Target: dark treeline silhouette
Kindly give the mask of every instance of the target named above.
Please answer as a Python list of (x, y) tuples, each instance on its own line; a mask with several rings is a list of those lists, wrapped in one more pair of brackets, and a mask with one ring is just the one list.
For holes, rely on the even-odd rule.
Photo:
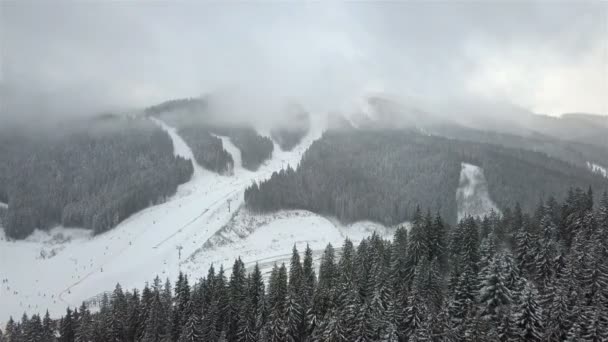
[(334, 216), (344, 222), (363, 220), (372, 220), (391, 225), (412, 219), (416, 205), (436, 210), (450, 223), (456, 223), (456, 191), (462, 162), (472, 163), (483, 168), (491, 197), (502, 211), (519, 203), (525, 211), (533, 211), (540, 197), (564, 194), (570, 185), (582, 187), (591, 184), (593, 189), (603, 190), (608, 188), (608, 179), (593, 174), (583, 166), (577, 166), (548, 156), (542, 153), (426, 135), (412, 130), (381, 131), (377, 130), (335, 130), (326, 132), (320, 140), (315, 141), (304, 155), (297, 169), (288, 168), (272, 175), (270, 179), (250, 187), (245, 191), (245, 202), (251, 210), (263, 212), (284, 209), (303, 209), (322, 214)]
[(232, 174), (234, 163), (232, 156), (224, 148), (222, 140), (214, 135), (206, 129), (202, 127), (187, 126), (179, 129), (178, 133), (188, 145), (192, 151), (195, 159), (198, 164), (207, 169), (222, 174)]
[(208, 129), (215, 134), (229, 137), (231, 142), (241, 151), (242, 166), (247, 169), (254, 171), (257, 170), (264, 161), (271, 158), (274, 147), (271, 139), (261, 136), (251, 127), (239, 126), (232, 127), (228, 126), (221, 127), (223, 126), (212, 125)]
[(548, 155), (576, 165), (583, 166), (588, 162), (599, 162), (608, 160), (608, 150), (600, 146), (573, 141), (563, 140), (539, 134), (526, 136), (473, 129), (455, 125), (449, 125), (436, 125), (427, 128), (429, 132), (442, 136), (461, 140), (492, 144), (518, 149), (522, 149), (542, 152)]
[(5, 135), (0, 144), (0, 200), (8, 202), (8, 210), (3, 223), (7, 236), (11, 238), (25, 238), (36, 228), (45, 229), (57, 224), (88, 228), (98, 233), (108, 230), (132, 214), (173, 194), (179, 184), (186, 182), (191, 176), (193, 168), (190, 161), (174, 156), (172, 141), (166, 133), (148, 120), (141, 119), (111, 118), (66, 128), (67, 132), (34, 137), (21, 134)]
[(223, 173), (231, 173), (234, 165), (233, 157), (224, 149), (222, 141), (216, 135), (229, 137), (231, 142), (241, 151), (241, 155), (243, 167), (253, 171), (257, 170), (263, 162), (271, 157), (274, 147), (271, 139), (259, 135), (253, 128), (248, 125), (231, 122), (222, 116), (222, 113), (215, 112), (209, 108), (207, 98), (192, 98), (167, 101), (157, 105), (149, 107), (145, 110), (145, 115), (157, 117), (178, 129), (179, 133), (193, 151), (195, 158), (200, 165), (212, 171)]
[(118, 284), (111, 296), (105, 295), (98, 312), (91, 312), (84, 303), (79, 309), (71, 309), (58, 321), (34, 315), (30, 318), (24, 315), (20, 323), (10, 319), (4, 331), (4, 342), (39, 341), (81, 342), (86, 341), (227, 341), (234, 342), (257, 341), (587, 341), (606, 341), (608, 334), (608, 242), (608, 195), (604, 194), (595, 209), (592, 192), (578, 189), (569, 191), (563, 204), (550, 197), (531, 213), (523, 213), (519, 206), (480, 218), (467, 217), (453, 227), (445, 223), (440, 216), (415, 210), (410, 229), (396, 228), (392, 241), (373, 235), (356, 246), (347, 239), (339, 251), (329, 244), (321, 257), (317, 274), (313, 259), (313, 251), (307, 248), (302, 259), (295, 247), (289, 265), (275, 265), (266, 286), (258, 265), (248, 274), (241, 259), (235, 260), (230, 276), (211, 267), (206, 276), (194, 281), (181, 273), (174, 286), (157, 278), (143, 289), (124, 292)]
[(200, 165), (212, 171), (223, 173), (231, 173), (234, 166), (234, 161), (231, 155), (225, 150), (222, 140), (216, 136), (227, 136), (230, 140), (241, 152), (242, 166), (247, 169), (254, 171), (258, 169), (263, 162), (271, 157), (274, 147), (273, 143), (269, 138), (258, 135), (253, 128), (243, 127), (227, 127), (215, 125), (197, 124), (189, 124), (178, 129), (179, 134), (193, 151), (195, 158)]

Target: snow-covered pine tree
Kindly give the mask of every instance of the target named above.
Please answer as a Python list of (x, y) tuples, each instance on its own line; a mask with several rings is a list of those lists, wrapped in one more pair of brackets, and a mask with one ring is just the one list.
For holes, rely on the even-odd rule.
[(516, 330), (519, 336), (526, 341), (541, 341), (544, 333), (542, 322), (542, 311), (537, 301), (538, 294), (531, 284), (526, 284), (523, 294), (521, 303), (513, 311)]
[(236, 342), (238, 337), (239, 323), (242, 319), (241, 314), (242, 308), (245, 302), (246, 296), (246, 275), (245, 266), (241, 259), (237, 258), (234, 263), (228, 286), (228, 303), (226, 336), (227, 342)]
[(202, 335), (200, 331), (201, 321), (198, 313), (192, 312), (187, 319), (185, 325), (183, 325), (178, 342), (195, 342), (202, 341)]
[(429, 245), (427, 239), (427, 233), (425, 230), (424, 218), (419, 207), (417, 207), (412, 220), (412, 225), (409, 232), (408, 259), (408, 266), (413, 270), (423, 258), (428, 258), (429, 252)]
[(334, 295), (335, 291), (335, 284), (338, 278), (337, 266), (335, 260), (335, 252), (332, 245), (328, 243), (321, 260), (319, 271), (318, 284), (314, 296), (314, 303), (313, 310), (318, 317), (323, 317), (329, 310), (333, 308), (335, 301)]
[[(55, 325), (51, 318), (49, 313), (48, 310), (47, 310), (42, 321), (42, 335), (41, 342), (53, 342), (55, 337)], [(81, 321), (82, 319), (82, 314), (81, 316)], [(82, 313), (82, 308), (81, 311)]]
[(61, 319), (59, 331), (60, 335), (60, 340), (63, 342), (73, 342), (75, 338), (74, 326), (73, 315), (72, 317), (73, 311), (68, 308), (66, 311), (66, 315)]
[(511, 293), (505, 284), (504, 263), (504, 255), (500, 254), (495, 259), (494, 257), (482, 272), (482, 279), (481, 288), (479, 292), (480, 314), (482, 318), (490, 322), (492, 326), (496, 326), (503, 318), (499, 316), (503, 311), (511, 302)]
[(86, 306), (84, 301), (80, 307), (80, 323), (78, 327), (75, 332), (75, 342), (89, 342), (93, 340), (93, 328), (94, 330), (93, 321), (90, 312)]

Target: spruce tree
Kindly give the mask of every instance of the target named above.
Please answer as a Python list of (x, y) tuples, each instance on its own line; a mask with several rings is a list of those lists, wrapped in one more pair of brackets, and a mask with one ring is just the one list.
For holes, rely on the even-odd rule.
[(541, 341), (543, 336), (542, 315), (541, 309), (537, 302), (537, 293), (530, 285), (526, 285), (523, 294), (522, 301), (518, 307), (514, 310), (514, 320), (517, 332), (520, 337), (526, 341)]
[(490, 263), (482, 272), (482, 279), (481, 288), (479, 294), (479, 302), (481, 306), (480, 316), (489, 321), (494, 325), (498, 324), (501, 320), (500, 314), (511, 302), (511, 295), (509, 290), (505, 284), (504, 268), (502, 264), (502, 256), (493, 259)]

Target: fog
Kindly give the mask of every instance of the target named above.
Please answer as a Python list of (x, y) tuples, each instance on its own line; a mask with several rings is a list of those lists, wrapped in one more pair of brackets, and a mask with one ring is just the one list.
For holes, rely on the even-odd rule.
[(351, 111), (367, 93), (390, 93), (404, 102), (444, 110), (452, 103), (504, 103), (538, 113), (553, 115), (568, 112), (608, 113), (608, 2), (585, 1), (558, 4), (549, 2), (471, 3), (288, 3), (153, 2), (143, 3), (113, 2), (50, 3), (5, 1), (0, 3), (1, 66), (0, 73), (1, 119), (11, 121), (38, 122), (55, 118), (88, 115), (106, 111), (129, 112), (170, 99), (212, 94), (221, 99), (227, 113), (269, 120), (280, 114), (286, 103), (301, 103), (309, 112)]

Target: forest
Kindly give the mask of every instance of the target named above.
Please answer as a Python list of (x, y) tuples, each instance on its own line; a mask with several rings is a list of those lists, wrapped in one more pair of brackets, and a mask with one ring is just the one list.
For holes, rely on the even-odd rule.
[(193, 171), (192, 162), (173, 155), (173, 143), (166, 133), (147, 119), (116, 118), (78, 122), (66, 125), (61, 132), (32, 135), (19, 132), (8, 132), (0, 137), (0, 200), (8, 202), (8, 209), (3, 223), (7, 237), (18, 239), (25, 238), (37, 228), (46, 229), (56, 225), (81, 227), (91, 229), (96, 235), (115, 226), (130, 215), (153, 204), (161, 202), (176, 192), (178, 185), (190, 179)]
[(418, 205), (438, 212), (450, 223), (456, 223), (456, 193), (462, 161), (483, 167), (491, 197), (502, 211), (519, 203), (524, 210), (532, 211), (540, 199), (565, 194), (569, 185), (583, 187), (590, 185), (600, 193), (608, 187), (608, 180), (592, 173), (583, 166), (574, 165), (539, 152), (427, 135), (414, 130), (332, 130), (324, 133), (321, 139), (315, 141), (304, 155), (297, 169), (288, 168), (274, 174), (270, 179), (250, 186), (245, 193), (246, 204), (252, 211), (265, 212), (286, 209), (306, 209), (320, 214), (333, 216), (346, 223), (362, 220), (373, 220), (390, 226), (411, 219)]
[(213, 112), (209, 107), (206, 98), (196, 98), (194, 99), (181, 99), (168, 101), (145, 109), (145, 115), (157, 117), (166, 122), (170, 125), (177, 128), (179, 133), (193, 150), (195, 158), (200, 165), (212, 171), (220, 173), (231, 173), (234, 166), (234, 162), (231, 156), (224, 148), (222, 141), (216, 136), (228, 136), (230, 140), (241, 152), (242, 163), (244, 168), (254, 171), (258, 169), (262, 163), (271, 157), (274, 147), (271, 139), (259, 135), (249, 124), (229, 122), (222, 117), (222, 113)]
[(597, 205), (591, 191), (571, 188), (562, 203), (551, 197), (530, 213), (524, 213), (519, 205), (481, 218), (467, 217), (454, 226), (447, 224), (440, 215), (417, 209), (410, 228), (398, 227), (390, 241), (373, 234), (356, 246), (347, 238), (339, 249), (329, 244), (322, 254), (317, 272), (310, 247), (301, 256), (295, 245), (289, 264), (275, 265), (266, 282), (257, 265), (248, 272), (242, 260), (236, 259), (229, 276), (221, 266), (218, 271), (212, 266), (206, 275), (194, 278), (181, 274), (174, 284), (157, 278), (141, 290), (124, 291), (119, 284), (104, 296), (97, 311), (83, 303), (79, 308), (68, 308), (64, 316), (56, 320), (35, 314), (30, 317), (24, 314), (20, 321), (10, 318), (0, 338), (1, 342), (166, 341), (207, 341), (211, 342), (290, 341), (362, 341), (606, 341), (608, 334), (608, 248), (604, 242), (608, 240), (608, 196), (605, 192)]
[(541, 152), (551, 157), (565, 161), (579, 166), (584, 165), (588, 162), (594, 162), (601, 163), (608, 160), (608, 153), (605, 147), (575, 141), (561, 140), (550, 136), (542, 135), (537, 133), (526, 136), (467, 128), (463, 126), (443, 124), (444, 125), (435, 125), (425, 128), (430, 132), (437, 135), (460, 140), (491, 144), (517, 149), (522, 149)]

